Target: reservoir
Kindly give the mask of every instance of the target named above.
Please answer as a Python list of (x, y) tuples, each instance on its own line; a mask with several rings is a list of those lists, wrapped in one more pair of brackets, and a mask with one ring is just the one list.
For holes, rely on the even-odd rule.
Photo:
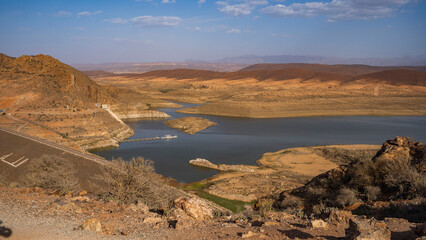
[[(400, 136), (410, 137), (416, 141), (426, 141), (426, 116), (398, 116), (388, 117), (366, 116), (322, 117), (285, 118), (273, 119), (256, 119), (183, 114), (174, 112), (178, 109), (163, 108), (159, 110), (167, 113), (174, 118), (193, 116), (201, 116), (218, 124), (193, 135), (186, 134), (178, 130), (167, 127), (162, 120), (149, 120), (125, 121), (136, 133), (131, 139), (156, 137), (160, 137), (169, 134), (178, 136), (174, 139), (163, 139), (148, 141), (121, 143), (119, 148), (104, 151), (94, 152), (107, 159), (119, 158), (128, 159), (139, 156), (154, 160), (156, 172), (164, 176), (173, 178), (182, 182), (192, 182), (213, 176), (217, 171), (192, 166), (188, 164), (189, 159), (204, 158), (216, 164), (220, 163), (229, 164), (248, 164), (253, 165), (264, 153), (277, 151), (286, 148), (323, 145), (342, 144), (372, 144), (381, 145), (385, 140)], [(187, 107), (192, 104), (181, 104)]]

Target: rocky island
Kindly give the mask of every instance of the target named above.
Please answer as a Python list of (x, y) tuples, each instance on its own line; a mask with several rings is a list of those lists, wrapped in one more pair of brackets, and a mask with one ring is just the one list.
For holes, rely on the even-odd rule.
[(164, 122), (168, 127), (174, 128), (182, 131), (188, 134), (194, 135), (192, 134), (194, 134), (210, 127), (216, 125), (216, 123), (203, 118), (197, 117), (183, 117), (185, 118), (180, 118), (176, 119), (168, 120)]

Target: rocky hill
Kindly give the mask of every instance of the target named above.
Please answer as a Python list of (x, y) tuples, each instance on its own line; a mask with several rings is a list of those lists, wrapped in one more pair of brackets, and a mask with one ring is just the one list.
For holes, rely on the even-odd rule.
[(425, 222), (426, 174), (426, 146), (421, 142), (415, 142), (403, 136), (384, 142), (383, 146), (371, 160), (356, 160), (347, 165), (343, 165), (317, 176), (304, 186), (290, 191), (281, 192), (276, 200), (276, 207), (286, 210), (296, 211), (303, 210), (305, 214), (319, 215), (328, 214), (331, 210), (336, 208), (354, 210), (360, 214), (372, 215), (377, 218), (392, 217), (400, 217), (415, 221)]
[(317, 72), (325, 72), (338, 74), (351, 75), (353, 76), (358, 75), (366, 74), (388, 70), (403, 69), (414, 70), (419, 71), (426, 72), (426, 67), (424, 66), (374, 66), (355, 64), (350, 65), (344, 64), (331, 65), (323, 64), (294, 63), (282, 64), (263, 63), (251, 65), (240, 70), (241, 71), (267, 70), (275, 70), (291, 68), (297, 68)]
[(322, 72), (317, 72), (296, 68), (285, 68), (287, 69), (267, 70), (239, 71), (235, 72), (218, 72), (202, 70), (181, 69), (173, 70), (154, 71), (135, 75), (128, 75), (133, 78), (137, 77), (146, 78), (150, 77), (153, 78), (163, 77), (167, 78), (186, 79), (208, 80), (221, 79), (231, 80), (248, 79), (255, 79), (260, 81), (267, 80), (274, 80), (278, 81), (299, 78), (297, 79), (306, 80), (315, 79), (324, 81), (331, 80), (347, 80), (352, 79), (351, 77), (346, 75)]
[(356, 81), (362, 79), (368, 79), (368, 82), (383, 83), (399, 86), (401, 85), (418, 86), (426, 86), (426, 73), (421, 71), (405, 69), (394, 69), (391, 67), (377, 67), (362, 65), (331, 65), (309, 64), (256, 64), (235, 72), (219, 72), (203, 70), (182, 69), (153, 71), (145, 73), (128, 75), (129, 78), (164, 78), (185, 79), (208, 80), (222, 79), (229, 80), (254, 79), (261, 81), (268, 80), (281, 81), (293, 79), (300, 79), (301, 81), (318, 80), (325, 82), (330, 81), (337, 81), (341, 83), (346, 83)]
[(9, 102), (9, 107), (16, 105), (24, 106), (27, 105), (45, 107), (70, 105), (78, 107), (91, 107), (95, 102), (111, 104), (116, 104), (117, 102), (111, 94), (105, 89), (74, 68), (64, 64), (50, 56), (40, 54), (36, 56), (29, 56), (25, 55), (17, 58), (12, 58), (5, 55), (1, 57), (0, 73), (1, 81), (0, 89), (2, 98), (26, 95), (30, 95), (34, 97), (25, 100), (19, 99)]
[(422, 86), (426, 86), (426, 72), (422, 72), (418, 71), (403, 69), (398, 69), (396, 70), (389, 70), (372, 73), (358, 76), (356, 79), (363, 79), (369, 82), (374, 82), (390, 84), (399, 86), (399, 85)]
[(77, 148), (88, 149), (97, 147), (116, 146), (119, 142), (133, 134), (132, 130), (119, 119), (121, 118), (166, 117), (169, 115), (148, 109), (152, 102), (159, 102), (132, 90), (100, 85), (92, 80), (84, 74), (52, 57), (45, 55), (29, 56), (25, 55), (17, 58), (9, 57), (0, 53), (0, 109), (7, 109), (7, 114), (2, 116), (0, 122), (2, 126), (52, 140), (69, 146), (73, 145)]

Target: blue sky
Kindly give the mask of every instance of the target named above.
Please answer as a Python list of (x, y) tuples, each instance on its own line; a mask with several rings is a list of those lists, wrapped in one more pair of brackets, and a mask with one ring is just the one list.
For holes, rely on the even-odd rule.
[(322, 1), (318, 0), (302, 1), (280, 0), (96, 0), (0, 0), (0, 52), (13, 56), (42, 53), (51, 55), (67, 63), (135, 62), (201, 60), (214, 60), (222, 58), (243, 55), (312, 55), (349, 58), (356, 57), (400, 57), (426, 54), (426, 0), (334, 0)]

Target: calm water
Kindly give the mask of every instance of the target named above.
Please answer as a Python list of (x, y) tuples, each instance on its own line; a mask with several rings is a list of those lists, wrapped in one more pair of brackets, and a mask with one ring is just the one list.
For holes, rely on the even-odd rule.
[[(141, 156), (154, 160), (156, 171), (162, 175), (176, 179), (183, 182), (192, 182), (215, 175), (216, 171), (195, 167), (188, 164), (189, 160), (199, 157), (207, 159), (214, 163), (239, 164), (255, 164), (256, 160), (260, 158), (263, 153), (277, 151), (281, 149), (294, 147), (335, 144), (382, 144), (385, 140), (399, 136), (407, 136), (419, 141), (426, 141), (426, 117), (380, 117), (366, 116), (332, 117), (290, 118), (274, 119), (255, 119), (207, 116), (201, 116), (217, 123), (218, 124), (194, 135), (188, 135), (177, 130), (169, 128), (163, 124), (163, 120), (128, 121), (127, 124), (134, 129), (135, 135), (131, 138), (143, 138), (161, 136), (168, 134), (177, 135), (178, 139), (123, 143), (116, 149), (98, 152), (97, 154), (108, 159), (121, 157), (127, 159), (136, 156)], [(175, 109), (160, 109), (175, 118), (190, 116), (186, 114), (175, 113)], [(184, 106), (191, 106), (189, 103)]]

